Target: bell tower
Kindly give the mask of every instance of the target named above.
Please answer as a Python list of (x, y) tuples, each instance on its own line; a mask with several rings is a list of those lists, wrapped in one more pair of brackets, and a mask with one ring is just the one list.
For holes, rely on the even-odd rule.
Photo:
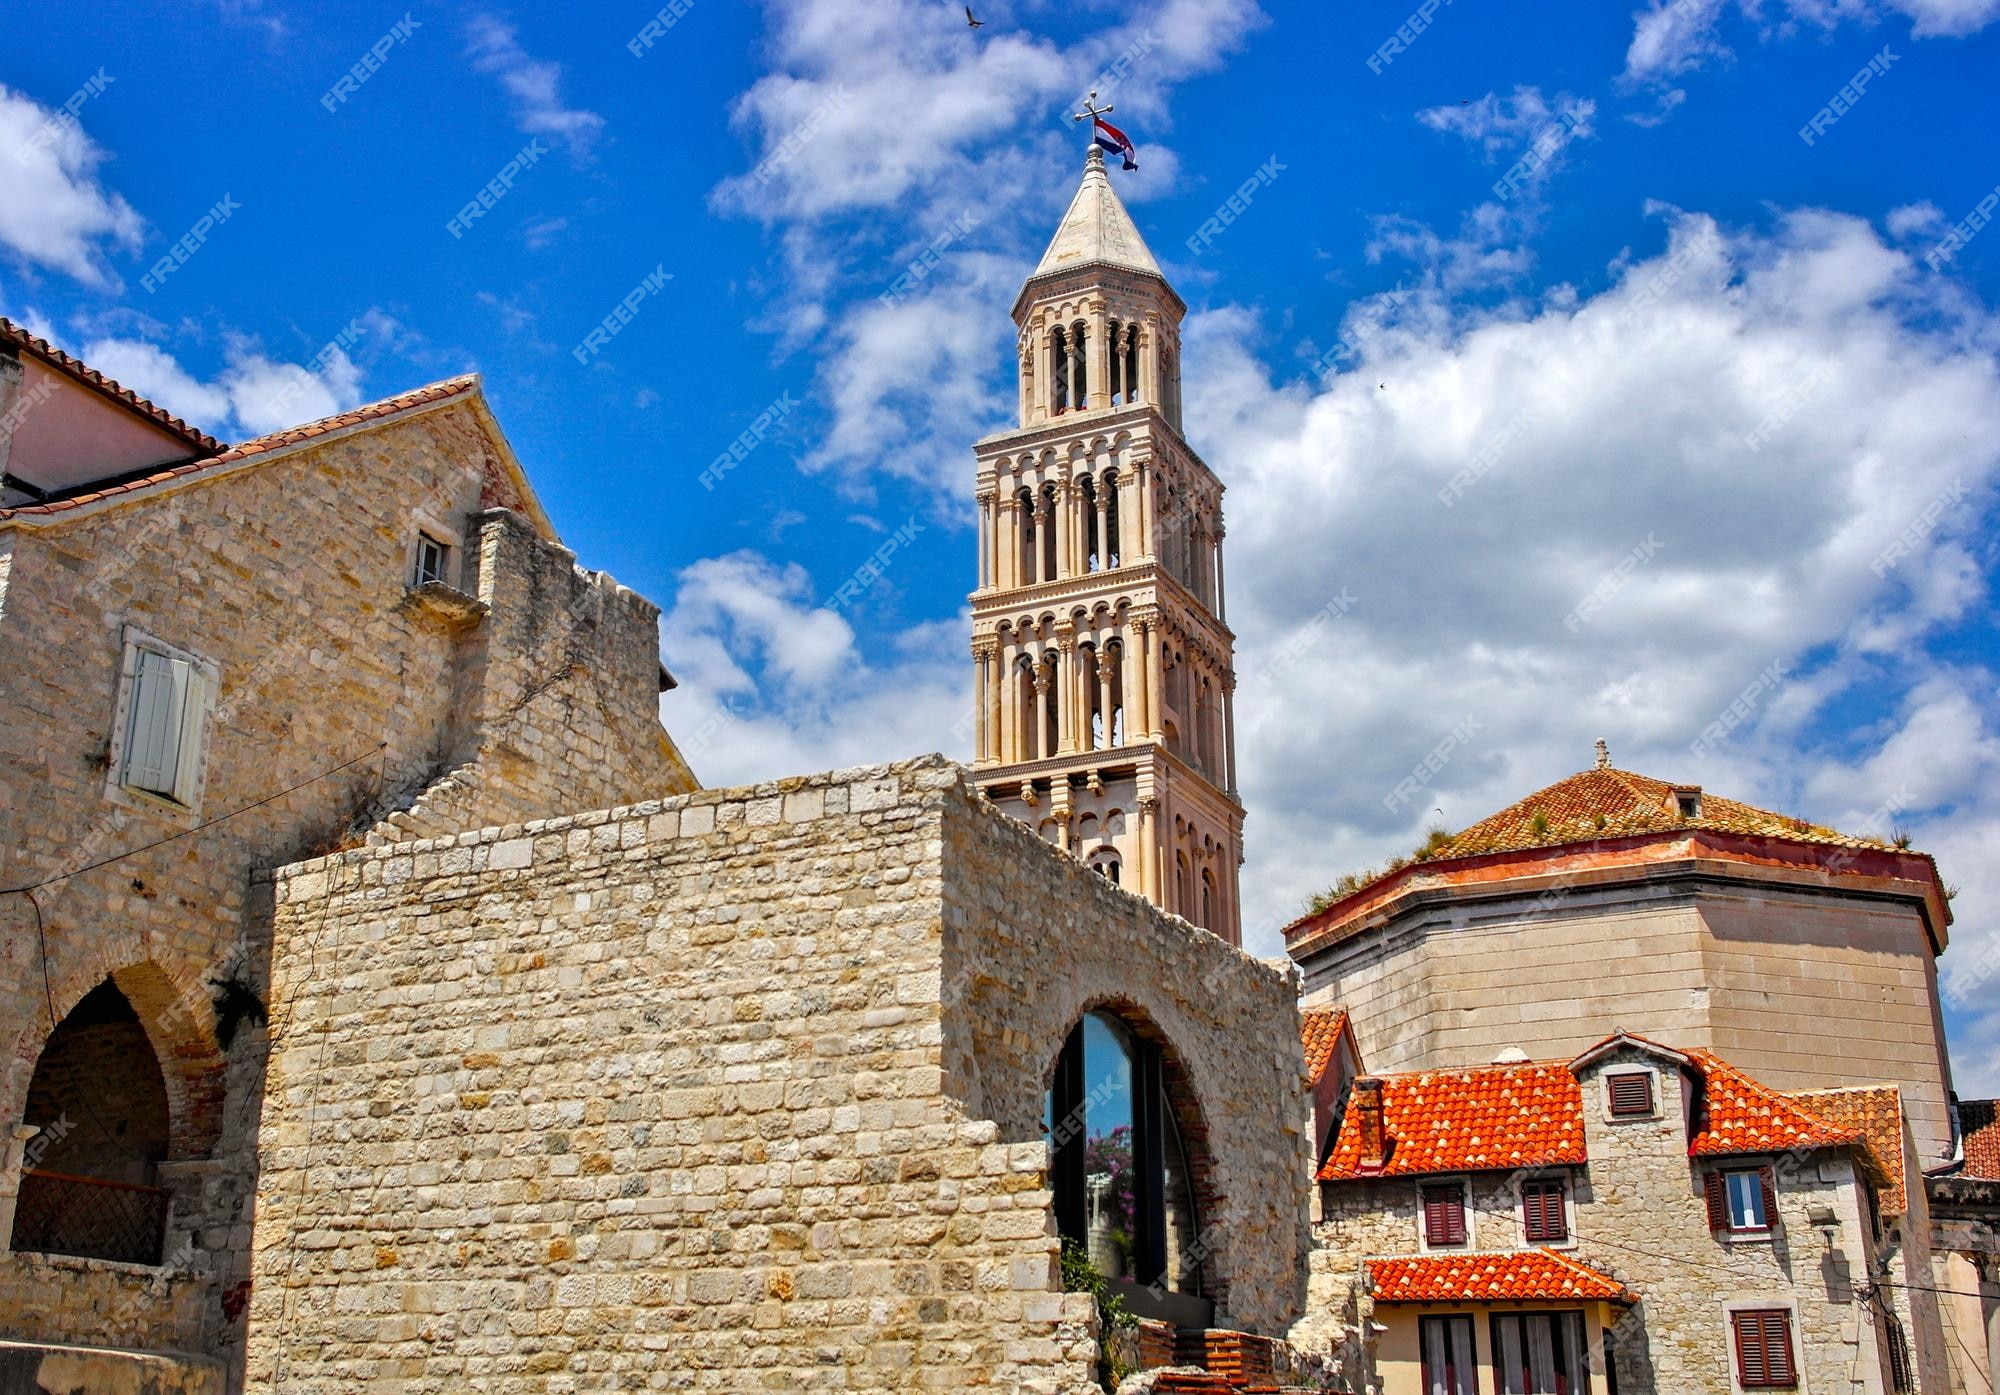
[(994, 802), (1097, 871), (1236, 945), (1241, 937), (1238, 885), (1243, 812), (1235, 790), (1233, 635), (1224, 621), (1221, 482), (1182, 438), (1179, 329), (1186, 307), (1166, 281), (1109, 180), (1099, 148), (1091, 147), (1080, 189), (1011, 312), (1018, 328), (1019, 425), (977, 443), (978, 580), (971, 597), (976, 695), (975, 780)]

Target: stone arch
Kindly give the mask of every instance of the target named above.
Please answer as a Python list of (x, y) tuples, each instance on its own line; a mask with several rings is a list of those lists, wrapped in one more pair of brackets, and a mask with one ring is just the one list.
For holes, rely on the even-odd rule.
[(215, 1035), (214, 1009), (200, 983), (181, 984), (153, 959), (105, 962), (116, 950), (113, 944), (76, 970), (61, 975), (49, 986), (58, 1016), (54, 1023), (45, 1021), (47, 1004), (18, 1033), (6, 1077), (5, 1110), (14, 1121), (22, 1120), (32, 1077), (47, 1045), (58, 1028), (90, 994), (109, 982), (125, 998), (138, 1020), (163, 1076), (169, 1111), (168, 1158), (175, 1161), (210, 1156), (222, 1132), (225, 1057)]
[[(1226, 1307), (1228, 1276), (1219, 1234), (1211, 1235), (1208, 1228), (1223, 1215), (1227, 1200), (1219, 1189), (1219, 1172), (1210, 1144), (1209, 1129), (1189, 1061), (1150, 1011), (1132, 995), (1104, 992), (1086, 997), (1060, 1035), (1043, 1076), (1044, 1095), (1056, 1088), (1070, 1040), (1090, 1015), (1097, 1012), (1115, 1018), (1133, 1037), (1157, 1053), (1164, 1121), (1171, 1129), (1184, 1174), (1180, 1180), (1193, 1223), (1191, 1232), (1172, 1238), (1168, 1248), (1171, 1288), (1210, 1300), (1219, 1310)], [(1059, 1131), (1064, 1121), (1054, 1119)]]

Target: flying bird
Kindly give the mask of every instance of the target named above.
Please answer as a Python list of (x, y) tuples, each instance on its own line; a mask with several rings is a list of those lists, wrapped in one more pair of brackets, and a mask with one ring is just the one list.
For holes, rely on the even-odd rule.
[(968, 5), (965, 10), (968, 26), (975, 29), (984, 26), (984, 22), (979, 20), (975, 17), (971, 9)]

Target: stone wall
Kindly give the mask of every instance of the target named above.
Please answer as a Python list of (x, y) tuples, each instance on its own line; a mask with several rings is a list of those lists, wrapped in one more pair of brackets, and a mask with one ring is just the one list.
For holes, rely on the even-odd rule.
[[(519, 717), (490, 743), (497, 756), (453, 828), (689, 789), (693, 782), (659, 729), (653, 608), (604, 578), (579, 572), (567, 551), (496, 506), (533, 510), (503, 460), (506, 447), (476, 394), (309, 440), (170, 487), (53, 516), (0, 519), (0, 557), (7, 558), (0, 628), (0, 886), (40, 885), (33, 897), (0, 897), (0, 1126), (25, 1119), (28, 1085), (53, 1023), (109, 976), (133, 1005), (166, 1078), (170, 1141), (162, 1182), (176, 1192), (168, 1251), (210, 1276), (202, 1350), (227, 1355), (242, 1333), (223, 1297), (246, 1275), (263, 1034), (252, 1014), (218, 1022), (216, 985), (235, 978), (251, 1000), (263, 992), (265, 925), (253, 873), (357, 839), (387, 810), (414, 799), (455, 761), (485, 753), (488, 721)], [(201, 806), (191, 811), (107, 788), (125, 633), (129, 626), (216, 664), (221, 681), (208, 727)], [(485, 598), (417, 595), (408, 584), (420, 527), (476, 552), (453, 578)], [(0, 1337), (22, 1334), (33, 1317), (0, 1301)], [(86, 1344), (109, 1338), (81, 1328), (60, 1336)], [(236, 818), (197, 829), (198, 822), (254, 805)]]
[(1299, 1044), (1285, 977), (1108, 887), (976, 799), (957, 766), (932, 758), (345, 854), (284, 869), (277, 877), (276, 976), (250, 1349), (252, 1388), (344, 1392), (392, 1371), (411, 1383), (512, 1393), (626, 1388), (1090, 1390), (1095, 1325), (1087, 1298), (1059, 1293), (1039, 1100), (1062, 1035), (1090, 1001), (1128, 1001), (1215, 1064), (1196, 1073), (1219, 1189), (1233, 1312), (1295, 1312), (1303, 1206), (1299, 1129)]

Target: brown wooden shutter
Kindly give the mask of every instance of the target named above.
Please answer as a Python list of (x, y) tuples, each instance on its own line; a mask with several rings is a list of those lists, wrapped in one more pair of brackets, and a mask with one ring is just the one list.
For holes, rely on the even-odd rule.
[(1759, 1176), (1765, 1213), (1765, 1219), (1767, 1227), (1776, 1228), (1778, 1224), (1778, 1212), (1774, 1170), (1768, 1166), (1759, 1169)]
[(1523, 1184), (1524, 1235), (1530, 1241), (1548, 1242), (1565, 1240), (1567, 1236), (1564, 1184), (1560, 1181), (1531, 1181)]
[(1730, 1229), (1730, 1212), (1724, 1175), (1718, 1171), (1709, 1171), (1704, 1178), (1704, 1192), (1709, 1226), (1713, 1232)]
[(1466, 1238), (1463, 1196), (1459, 1188), (1449, 1186), (1425, 1188), (1422, 1193), (1426, 1244), (1436, 1246), (1463, 1244)]
[(1768, 1368), (1765, 1358), (1761, 1314), (1753, 1312), (1736, 1312), (1731, 1315), (1738, 1370), (1738, 1383), (1745, 1388), (1760, 1388), (1768, 1382)]
[(1737, 1358), (1739, 1384), (1747, 1389), (1795, 1387), (1797, 1378), (1791, 1340), (1789, 1312), (1781, 1310), (1751, 1310), (1732, 1313), (1731, 1317)]
[(1650, 1072), (1626, 1072), (1607, 1076), (1611, 1114), (1615, 1116), (1633, 1116), (1650, 1115), (1653, 1111)]
[(1782, 1311), (1771, 1311), (1763, 1314), (1766, 1352), (1770, 1368), (1769, 1383), (1775, 1386), (1789, 1386), (1797, 1384), (1793, 1356), (1789, 1314)]

